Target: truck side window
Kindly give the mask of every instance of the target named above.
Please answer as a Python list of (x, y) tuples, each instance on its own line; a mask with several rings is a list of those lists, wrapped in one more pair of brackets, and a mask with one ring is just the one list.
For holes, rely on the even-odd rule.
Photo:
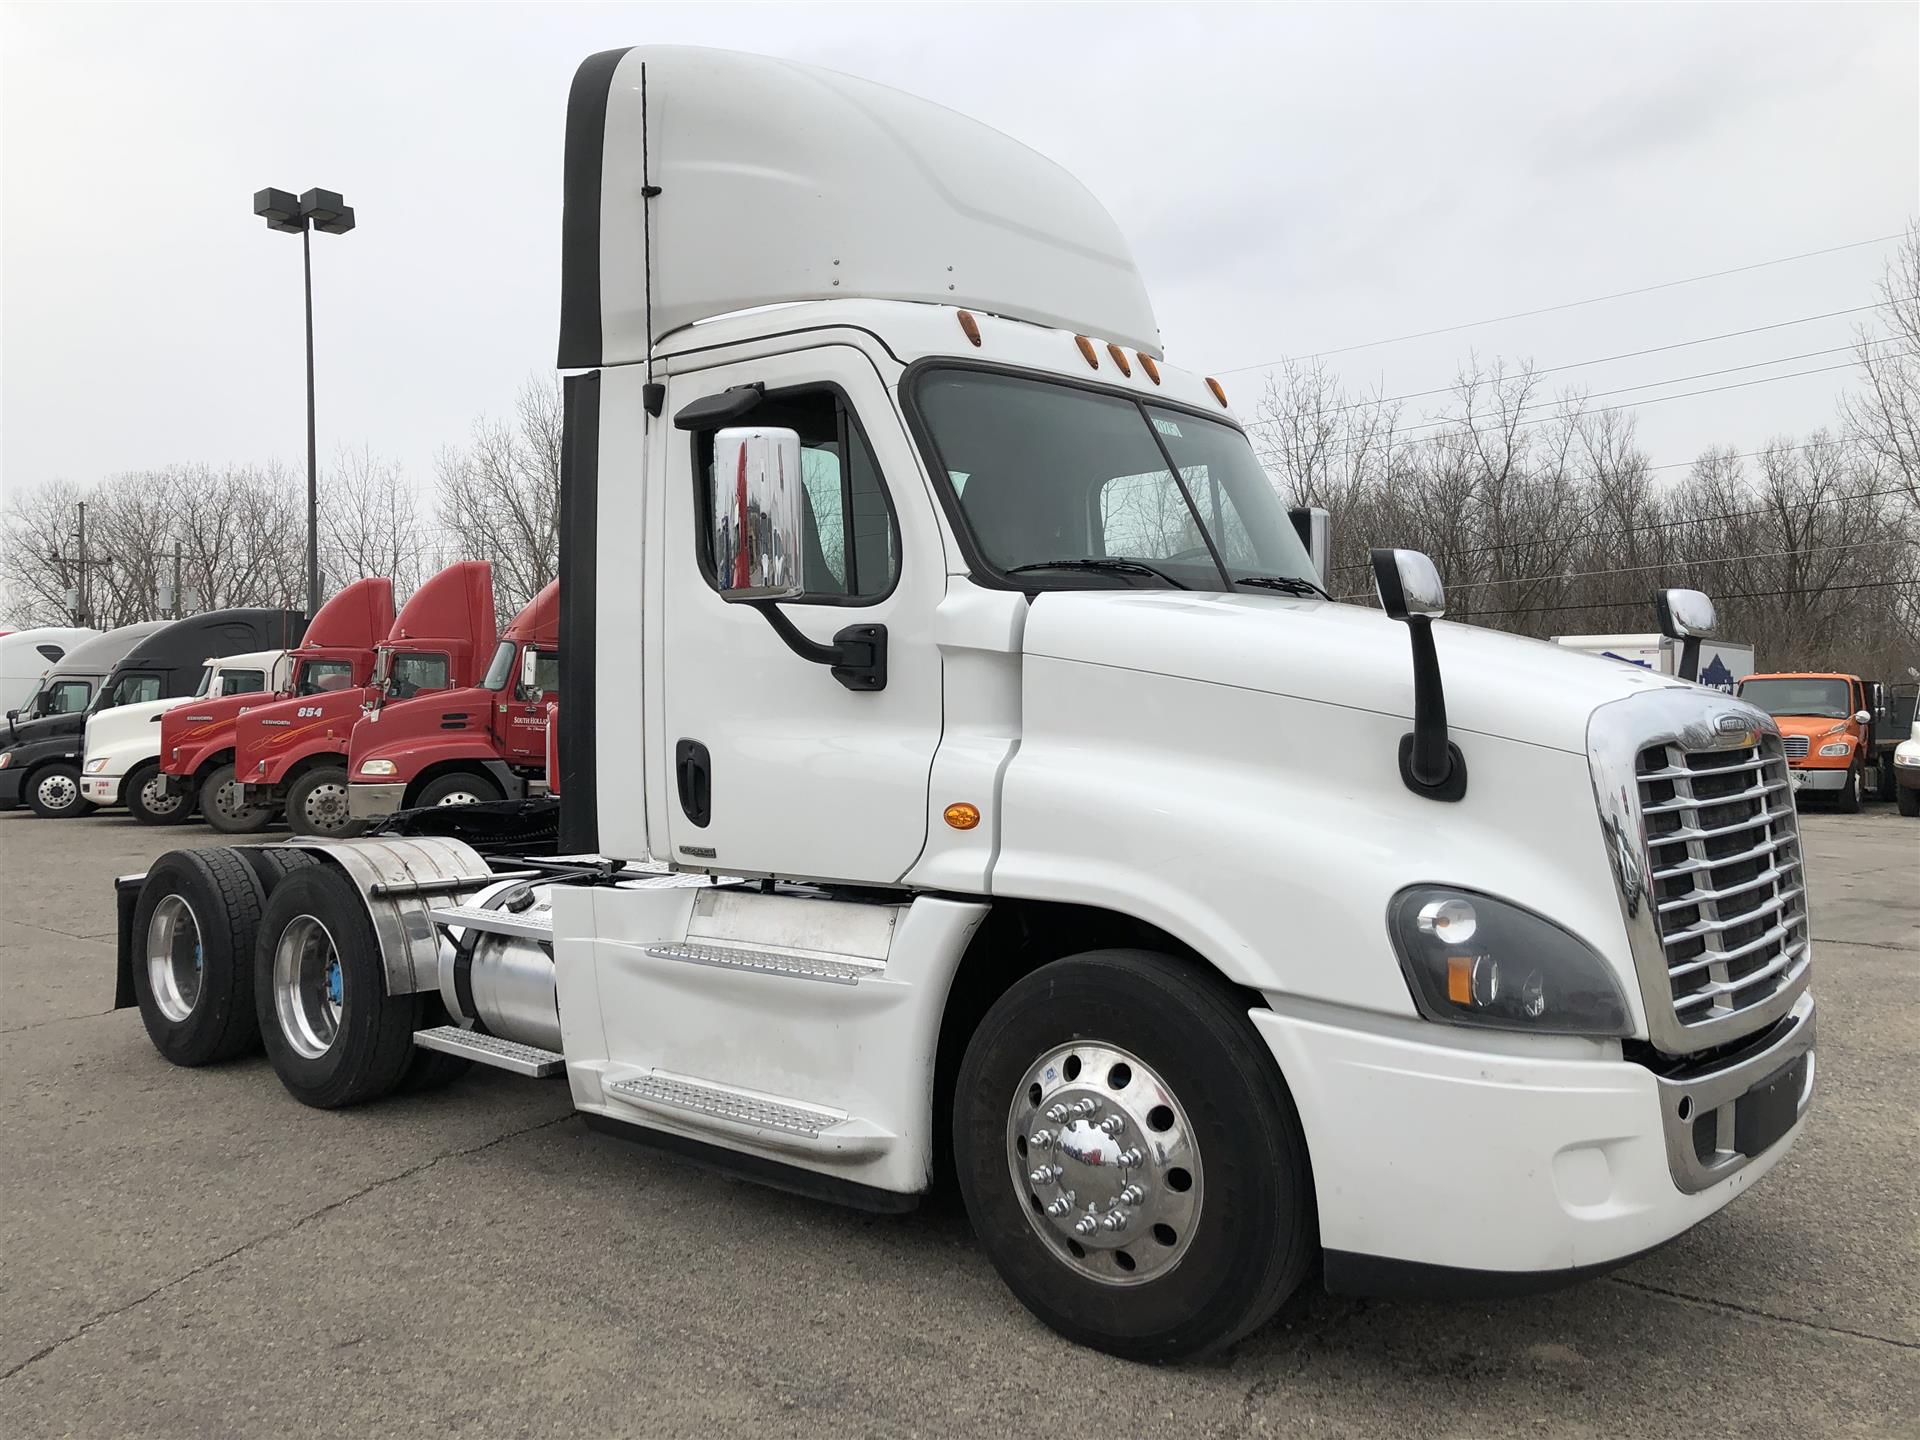
[(80, 680), (61, 680), (53, 683), (41, 691), (39, 700), (28, 718), (67, 714), (77, 714), (86, 710), (93, 693), (91, 683)]
[(352, 670), (350, 662), (331, 660), (309, 660), (303, 664), (297, 689), (297, 695), (308, 696), (347, 688), (351, 686)]
[(226, 669), (220, 673), (217, 683), (219, 695), (233, 695), (259, 692), (265, 688), (265, 673), (256, 669)]
[(405, 699), (421, 693), (449, 688), (449, 663), (447, 655), (440, 653), (419, 653), (415, 654), (395, 654), (389, 672), (389, 692), (394, 698)]
[(121, 676), (107, 694), (103, 695), (98, 708), (104, 709), (129, 704), (150, 702), (162, 698), (162, 683), (160, 675), (148, 673), (136, 673)]
[[(844, 399), (833, 389), (776, 392), (752, 412), (753, 424), (793, 429), (801, 439), (805, 496), (804, 537), (809, 584), (807, 601), (856, 603), (881, 598), (892, 590), (899, 569), (898, 540), (888, 496), (873, 453)], [(713, 435), (705, 432), (696, 439), (696, 505), (698, 554), (702, 570), (712, 584)]]

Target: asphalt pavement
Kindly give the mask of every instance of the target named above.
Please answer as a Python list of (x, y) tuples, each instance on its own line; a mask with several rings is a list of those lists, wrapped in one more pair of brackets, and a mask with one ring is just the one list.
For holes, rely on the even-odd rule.
[(113, 1012), (113, 875), (142, 870), (162, 849), (221, 841), (200, 827), (156, 831), (110, 814), (63, 822), (0, 813), (0, 1436), (247, 1435), (1030, 1436), (1685, 1436), (1920, 1436), (1920, 825), (1876, 804), (1859, 816), (1808, 813), (1804, 822), (1814, 905), (1820, 1060), (1817, 1106), (1795, 1151), (1769, 1178), (1690, 1234), (1612, 1276), (1541, 1298), (1486, 1303), (1359, 1302), (1310, 1293), (1222, 1358), (1150, 1369), (1070, 1346), (1032, 1320), (1003, 1288), (952, 1205), (881, 1219), (761, 1189), (589, 1131), (570, 1110), (564, 1085), (481, 1071), (442, 1092), (329, 1114), (301, 1107), (260, 1059), (197, 1071), (172, 1068), (150, 1047), (135, 1010)]

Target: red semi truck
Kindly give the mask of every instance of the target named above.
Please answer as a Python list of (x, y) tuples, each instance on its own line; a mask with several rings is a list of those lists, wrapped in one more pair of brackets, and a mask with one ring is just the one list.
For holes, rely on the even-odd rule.
[(376, 645), (392, 629), (395, 614), (391, 579), (370, 576), (346, 586), (323, 605), (306, 628), (300, 646), (291, 653), (292, 667), (288, 688), (273, 696), (258, 693), (220, 697), (175, 707), (161, 716), (160, 763), (168, 794), (190, 797), (209, 826), (224, 833), (254, 833), (268, 825), (277, 807), (242, 803), (235, 771), (237, 725), (241, 714), (291, 698), (313, 703), (317, 697), (337, 690), (357, 690), (371, 679)]
[(401, 608), (384, 642), (377, 649), (371, 677), (364, 685), (293, 698), (248, 710), (236, 723), (236, 766), (245, 806), (285, 809), (290, 828), (298, 835), (344, 836), (363, 828), (348, 815), (348, 754), (351, 732), (363, 716), (363, 706), (377, 694), (391, 700), (475, 686), (495, 648), (496, 628), (490, 564), (482, 561), (459, 561), (429, 578)]
[(351, 734), (349, 753), (349, 813), (354, 821), (374, 820), (404, 808), (517, 800), (544, 792), (547, 779), (548, 706), (558, 695), (559, 586), (557, 581), (547, 585), (507, 626), (478, 687), (389, 703), (376, 696)]

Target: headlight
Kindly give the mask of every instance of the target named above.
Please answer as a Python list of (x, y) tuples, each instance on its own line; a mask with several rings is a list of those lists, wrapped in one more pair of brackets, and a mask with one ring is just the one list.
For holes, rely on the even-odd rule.
[(372, 759), (364, 762), (360, 768), (362, 775), (370, 775), (389, 776), (395, 773), (395, 762), (383, 759)]
[[(1896, 751), (1895, 764), (1899, 766), (1913, 767), (1920, 766), (1920, 753), (1910, 754), (1902, 754)], [(7, 759), (6, 755), (0, 755), (0, 768), (5, 766)]]
[(106, 767), (109, 760), (105, 757), (87, 760), (84, 767), (86, 774), (100, 774)]
[(1389, 907), (1389, 929), (1415, 1003), (1424, 1017), (1437, 1022), (1543, 1033), (1621, 1036), (1631, 1033), (1630, 1013), (1619, 983), (1605, 961), (1586, 944), (1558, 925), (1515, 905), (1480, 893), (1433, 885), (1419, 885), (1400, 892)]
[(8, 768), (11, 764), (13, 757), (13, 752), (9, 751), (0, 752), (0, 769)]
[(1851, 748), (1850, 742), (1842, 741), (1836, 743), (1828, 744), (1821, 746), (1818, 753), (1822, 756), (1843, 756), (1849, 753)]

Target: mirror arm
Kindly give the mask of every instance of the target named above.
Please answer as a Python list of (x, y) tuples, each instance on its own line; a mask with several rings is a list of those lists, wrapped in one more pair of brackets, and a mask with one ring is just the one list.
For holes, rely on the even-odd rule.
[(1457, 745), (1449, 740), (1444, 689), (1432, 634), (1432, 621), (1424, 616), (1406, 616), (1403, 622), (1407, 625), (1412, 648), (1414, 683), (1414, 729), (1402, 738), (1399, 748), (1399, 764), (1403, 781), (1412, 792), (1440, 801), (1457, 801), (1465, 795), (1467, 776), (1464, 758)]
[(865, 624), (846, 627), (837, 632), (831, 644), (821, 644), (804, 635), (772, 600), (747, 602), (763, 614), (779, 637), (797, 657), (810, 662), (830, 666), (833, 677), (846, 688), (857, 691), (877, 691), (885, 688), (887, 681), (887, 630), (884, 624)]
[(1699, 670), (1700, 638), (1696, 636), (1688, 636), (1683, 639), (1677, 674), (1679, 678), (1690, 683), (1697, 683)]

